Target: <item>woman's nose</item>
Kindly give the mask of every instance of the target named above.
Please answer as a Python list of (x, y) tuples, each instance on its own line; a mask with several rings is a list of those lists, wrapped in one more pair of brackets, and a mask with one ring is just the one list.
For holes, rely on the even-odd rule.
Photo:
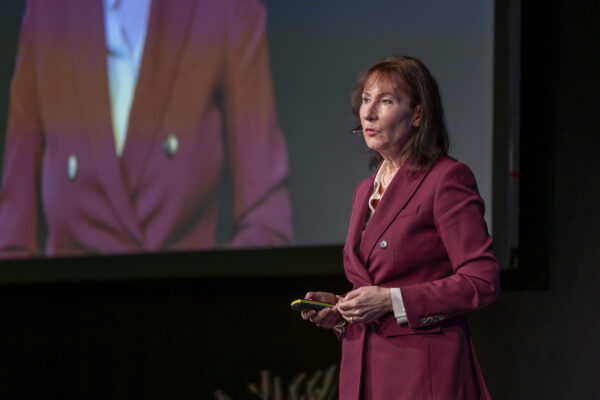
[(369, 121), (375, 120), (377, 118), (377, 114), (375, 106), (376, 105), (372, 103), (370, 104), (365, 105), (364, 112), (364, 119), (365, 119)]

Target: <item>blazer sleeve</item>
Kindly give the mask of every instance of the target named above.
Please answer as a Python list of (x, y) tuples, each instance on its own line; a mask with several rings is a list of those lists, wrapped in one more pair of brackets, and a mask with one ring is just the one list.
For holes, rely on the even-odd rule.
[(233, 216), (236, 232), (231, 245), (235, 247), (265, 245), (279, 245), (289, 243), (292, 239), (291, 216), (288, 192), (285, 184), (288, 176), (288, 166), (286, 145), (277, 123), (267, 45), (265, 38), (266, 11), (259, 1), (240, 0), (231, 2), (231, 8), (228, 13), (224, 88), (223, 92), (226, 117), (229, 166), (232, 175), (233, 203)]
[(492, 249), (492, 239), (488, 233), (484, 217), (484, 204), (478, 192), (473, 174), (465, 164), (454, 163), (442, 173), (434, 195), (434, 218), (436, 229), (447, 252), (448, 259), (452, 268), (452, 273), (442, 279), (410, 285), (401, 288), (409, 326), (415, 328), (431, 325), (464, 313), (484, 307), (497, 298), (500, 288), (499, 266)]
[(33, 256), (39, 254), (38, 225), (40, 205), (40, 174), (44, 145), (43, 133), (40, 119), (36, 77), (35, 48), (35, 2), (28, 1), (21, 28), (14, 74), (11, 85), (9, 110), (0, 191), (0, 258), (13, 258)]

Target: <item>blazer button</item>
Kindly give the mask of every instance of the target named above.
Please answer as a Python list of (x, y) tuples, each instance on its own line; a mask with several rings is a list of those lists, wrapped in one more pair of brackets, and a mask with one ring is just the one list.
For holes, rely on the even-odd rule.
[(178, 140), (176, 136), (174, 134), (170, 133), (167, 137), (164, 142), (164, 150), (166, 154), (168, 157), (172, 157), (177, 153), (178, 149)]
[(384, 249), (387, 248), (388, 244), (386, 240), (382, 240), (379, 244), (380, 248)]
[(67, 172), (68, 177), (70, 180), (74, 180), (77, 176), (78, 170), (78, 164), (77, 157), (74, 155), (70, 155), (68, 159)]

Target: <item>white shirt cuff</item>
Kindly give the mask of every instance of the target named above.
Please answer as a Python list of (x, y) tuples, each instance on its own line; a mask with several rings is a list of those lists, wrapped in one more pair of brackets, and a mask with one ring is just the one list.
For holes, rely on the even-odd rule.
[(404, 306), (400, 288), (391, 288), (391, 294), (392, 302), (394, 313), (398, 324), (403, 324), (408, 322), (406, 312)]

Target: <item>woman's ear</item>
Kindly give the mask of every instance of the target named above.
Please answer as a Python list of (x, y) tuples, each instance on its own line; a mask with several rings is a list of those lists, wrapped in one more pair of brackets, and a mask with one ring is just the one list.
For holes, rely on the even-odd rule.
[(417, 104), (414, 109), (412, 123), (413, 127), (419, 127), (420, 125), (422, 113), (422, 108), (421, 104)]

